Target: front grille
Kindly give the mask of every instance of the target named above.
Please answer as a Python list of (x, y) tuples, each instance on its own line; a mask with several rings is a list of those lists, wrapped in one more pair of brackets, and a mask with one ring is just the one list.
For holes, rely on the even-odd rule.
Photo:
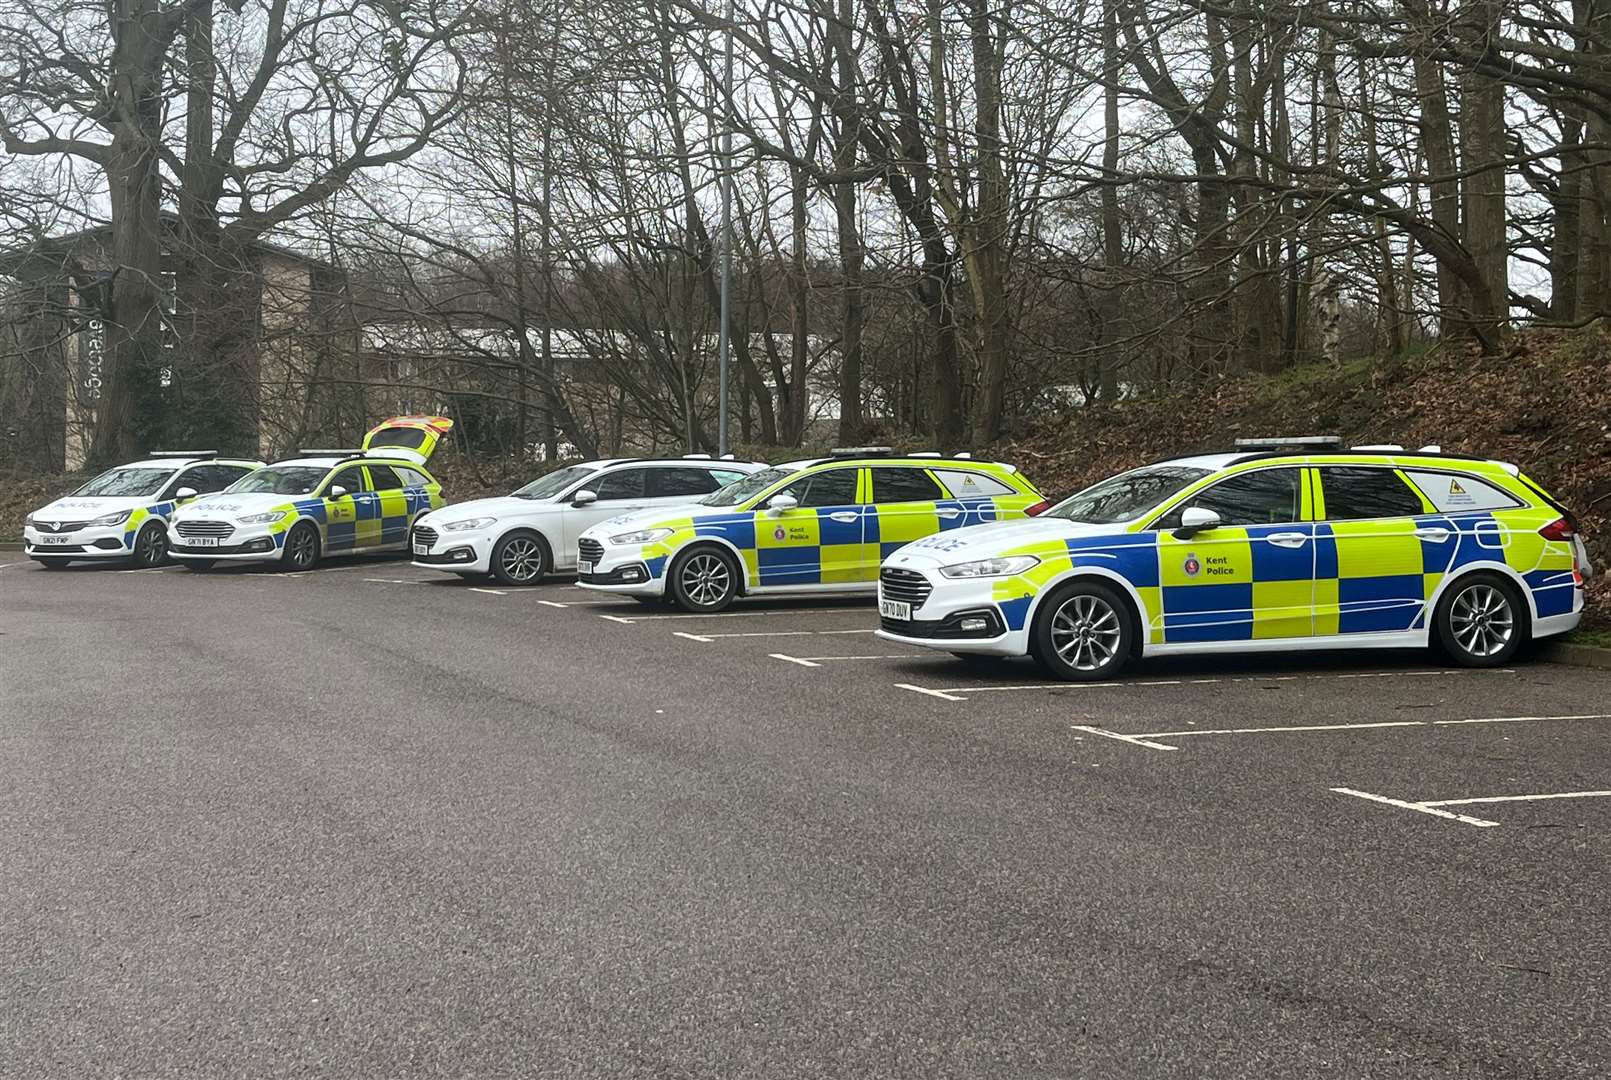
[(892, 568), (884, 568), (880, 575), (880, 587), (881, 598), (893, 601), (910, 603), (914, 609), (920, 607), (928, 598), (932, 590), (932, 583), (921, 574), (907, 570)]
[(605, 551), (603, 544), (596, 540), (584, 538), (578, 541), (578, 553), (581, 561), (596, 563), (601, 562)]
[(34, 527), (40, 533), (64, 534), (78, 531), (86, 527), (87, 522), (44, 522), (35, 520)]
[(428, 547), (434, 546), (439, 538), (437, 531), (431, 528), (417, 525), (413, 533), (413, 539), (416, 544), (423, 544)]
[(179, 536), (187, 538), (202, 537), (223, 538), (228, 536), (234, 531), (234, 527), (227, 522), (207, 521), (183, 521), (176, 526)]

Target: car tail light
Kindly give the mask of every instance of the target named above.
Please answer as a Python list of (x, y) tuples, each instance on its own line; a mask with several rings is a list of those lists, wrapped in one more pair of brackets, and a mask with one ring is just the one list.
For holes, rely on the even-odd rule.
[(1575, 535), (1575, 529), (1572, 523), (1566, 518), (1562, 517), (1543, 527), (1539, 530), (1539, 534), (1548, 540), (1562, 542), (1571, 541)]
[(1052, 503), (1043, 500), (1026, 509), (1025, 514), (1030, 517), (1038, 516), (1052, 507)]

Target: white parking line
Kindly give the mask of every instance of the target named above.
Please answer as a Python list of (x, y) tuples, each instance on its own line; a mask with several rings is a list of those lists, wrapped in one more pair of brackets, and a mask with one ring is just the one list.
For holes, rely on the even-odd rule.
[(815, 609), (765, 610), (732, 612), (656, 614), (628, 617), (602, 615), (598, 617), (614, 621), (629, 624), (675, 619), (702, 619), (827, 614), (836, 614), (852, 612), (857, 609), (835, 608)]
[(948, 701), (956, 702), (967, 701), (964, 697), (954, 695), (945, 691), (908, 684), (893, 684), (898, 688)]
[(493, 589), (476, 587), (471, 587), (467, 591), (498, 596), (507, 596), (508, 592)]
[(1425, 804), (1406, 801), (1343, 787), (1333, 787), (1331, 791), (1362, 799), (1480, 827), (1498, 827), (1498, 822), (1445, 811)]
[(1611, 790), (1599, 790), (1558, 793), (1500, 796), (1447, 800), (1423, 801), (1417, 805), (1428, 807), (1437, 807), (1457, 805), (1486, 804), (1513, 802), (1524, 802), (1571, 799), (1611, 797)]
[[(922, 658), (929, 654), (888, 654), (884, 655), (854, 656), (832, 656), (788, 657), (788, 659), (800, 661), (823, 662), (841, 662)], [(781, 658), (785, 654), (770, 654)]]
[(1160, 749), (1179, 749), (1155, 742), (1188, 737), (1294, 733), (1395, 728), (1454, 726), (1538, 722), (1611, 720), (1611, 713), (1605, 714), (1568, 714), (1549, 716), (1494, 717), (1445, 720), (1413, 720), (1304, 725), (1267, 726), (1219, 729), (1196, 729), (1135, 733), (1128, 735), (1103, 731), (1095, 732)]
[[(1260, 675), (1182, 679), (1165, 679), (1107, 682), (1006, 685), (991, 685), (936, 688), (947, 694), (966, 694), (1009, 691), (1086, 689), (1116, 691), (1142, 687), (1181, 685), (1186, 682), (1195, 685), (1253, 682), (1259, 683), (1362, 678), (1449, 676), (1492, 674), (1516, 674), (1516, 669), (1487, 669), (1370, 672), (1337, 674), (1277, 675)], [(895, 684), (908, 689), (917, 689), (904, 684)]]
[(1164, 751), (1177, 751), (1177, 747), (1151, 742), (1139, 736), (1127, 735), (1092, 726), (1078, 725), (1071, 725), (1071, 729), (1120, 741), (1127, 742), (1144, 747)]
[(362, 581), (370, 583), (378, 583), (408, 585), (426, 585), (427, 581), (402, 579), (363, 578)]
[(869, 634), (877, 633), (875, 629), (855, 629), (847, 630), (813, 631), (807, 630), (696, 634), (684, 632), (674, 632), (674, 636), (704, 643), (710, 643), (720, 639), (769, 637), (786, 636), (823, 636)]
[(768, 655), (772, 658), (787, 662), (793, 663), (803, 667), (812, 668), (820, 667), (820, 664), (809, 660), (790, 656), (786, 654), (775, 653)]

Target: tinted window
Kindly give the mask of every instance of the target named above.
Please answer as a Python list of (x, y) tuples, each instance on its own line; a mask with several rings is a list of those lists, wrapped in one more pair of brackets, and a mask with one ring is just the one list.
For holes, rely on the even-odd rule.
[(394, 427), (381, 430), (368, 442), (371, 447), (380, 447), (387, 446), (411, 449), (419, 449), (425, 441), (429, 433), (425, 429), (415, 428)]
[(155, 494), (172, 474), (171, 468), (126, 468), (114, 469), (94, 479), (73, 493), (77, 496), (96, 497), (114, 497), (143, 496)]
[(1347, 520), (1419, 515), (1424, 511), (1419, 496), (1390, 469), (1332, 467), (1320, 469), (1324, 496), (1326, 520)]
[(383, 465), (369, 465), (369, 471), (374, 490), (380, 491), (401, 489), (406, 485), (391, 467)]
[(795, 497), (801, 507), (825, 507), (857, 504), (857, 469), (849, 468), (826, 471), (806, 477), (790, 485), (783, 492)]
[(873, 502), (880, 503), (912, 502), (941, 500), (948, 497), (934, 481), (922, 471), (914, 468), (876, 467), (872, 470), (873, 492)]
[(1168, 514), (1156, 527), (1161, 528), (1178, 528), (1185, 507), (1198, 507), (1216, 512), (1224, 526), (1264, 525), (1299, 521), (1300, 517), (1300, 469), (1280, 468), (1241, 474), (1215, 484), (1191, 497)]
[(700, 496), (715, 492), (720, 486), (708, 471), (702, 469), (680, 468), (649, 469), (647, 493), (650, 497)]
[(304, 495), (313, 491), (327, 473), (326, 468), (315, 466), (286, 466), (266, 468), (249, 472), (229, 488), (231, 493), (269, 493), (287, 495)]
[(936, 474), (955, 498), (984, 497), (991, 497), (1016, 494), (1009, 486), (994, 478), (977, 473), (951, 470), (936, 470)]
[(601, 477), (594, 489), (600, 501), (639, 498), (644, 497), (646, 469), (623, 469)]
[(365, 487), (361, 469), (357, 467), (349, 467), (340, 471), (326, 488), (326, 497), (333, 497), (329, 493), (335, 486), (344, 487), (349, 495), (364, 491)]

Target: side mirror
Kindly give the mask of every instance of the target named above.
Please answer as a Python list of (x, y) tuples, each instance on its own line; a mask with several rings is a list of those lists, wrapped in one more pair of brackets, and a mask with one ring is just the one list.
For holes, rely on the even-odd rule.
[(340, 498), (345, 497), (348, 493), (347, 489), (343, 486), (339, 485), (335, 485), (330, 489), (329, 498)]
[(591, 505), (597, 501), (598, 497), (595, 491), (588, 489), (581, 489), (574, 493), (571, 500), (573, 506), (580, 507)]
[(1222, 520), (1216, 512), (1202, 507), (1193, 506), (1185, 509), (1182, 515), (1181, 526), (1172, 533), (1176, 539), (1189, 539), (1198, 533), (1218, 527)]
[(768, 501), (767, 508), (770, 512), (780, 514), (797, 508), (799, 504), (795, 497), (786, 493), (780, 493)]
[(186, 486), (178, 489), (175, 493), (174, 500), (179, 501), (195, 498), (199, 493), (195, 488)]

